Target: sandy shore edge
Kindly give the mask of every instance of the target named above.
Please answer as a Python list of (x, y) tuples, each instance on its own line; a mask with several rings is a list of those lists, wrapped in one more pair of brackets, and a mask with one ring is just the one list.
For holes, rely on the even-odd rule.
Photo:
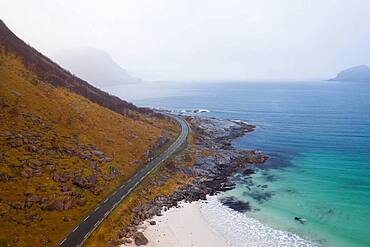
[[(180, 203), (179, 207), (171, 208), (167, 211), (163, 212), (163, 216), (155, 216), (152, 220), (146, 221), (143, 225), (138, 227), (138, 230), (143, 232), (149, 241), (146, 247), (171, 247), (175, 246), (180, 247), (190, 247), (188, 246), (199, 247), (209, 246), (218, 247), (224, 247), (228, 246), (222, 236), (215, 232), (202, 216), (200, 210), (200, 208), (204, 202), (197, 201), (190, 203)], [(150, 225), (148, 222), (154, 220), (157, 225)], [(134, 244), (129, 244), (125, 245), (121, 245), (122, 247), (127, 246), (137, 246)]]

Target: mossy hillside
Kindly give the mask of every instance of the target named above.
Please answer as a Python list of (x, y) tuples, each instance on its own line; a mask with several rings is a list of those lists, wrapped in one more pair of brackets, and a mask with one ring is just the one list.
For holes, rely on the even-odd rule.
[(66, 235), (81, 218), (116, 187), (137, 171), (148, 157), (148, 150), (158, 148), (158, 142), (175, 138), (178, 128), (175, 123), (161, 118), (145, 116), (135, 112), (130, 112), (129, 117), (116, 113), (72, 92), (66, 88), (56, 87), (44, 82), (32, 72), (32, 68), (25, 67), (21, 59), (7, 52), (1, 46), (0, 54), (0, 243), (15, 244), (19, 246), (40, 245), (53, 246)]
[(105, 246), (117, 246), (125, 228), (133, 224), (135, 214), (134, 209), (143, 204), (149, 203), (157, 197), (170, 195), (183, 186), (192, 182), (194, 178), (182, 172), (181, 169), (193, 166), (195, 162), (195, 152), (193, 147), (190, 145), (183, 153), (176, 156), (176, 157), (162, 165), (159, 169), (145, 179), (142, 184), (129, 195), (103, 222), (93, 233), (84, 246), (92, 247)]

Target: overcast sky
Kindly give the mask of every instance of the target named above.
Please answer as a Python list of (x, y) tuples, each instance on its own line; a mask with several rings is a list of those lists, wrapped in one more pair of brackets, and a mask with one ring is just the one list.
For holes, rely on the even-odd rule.
[(334, 76), (337, 71), (353, 65), (370, 64), (370, 0), (364, 0), (180, 0), (109, 0), (105, 1), (91, 0), (0, 0), (0, 18), (21, 38), (47, 55), (51, 55), (62, 48), (89, 46), (105, 50), (123, 67), (136, 76), (149, 80), (295, 80), (324, 79)]

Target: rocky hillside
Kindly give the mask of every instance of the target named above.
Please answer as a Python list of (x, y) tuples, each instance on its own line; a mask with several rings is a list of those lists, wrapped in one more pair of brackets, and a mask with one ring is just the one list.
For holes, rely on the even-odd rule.
[(140, 108), (97, 89), (66, 71), (16, 37), (4, 24), (0, 21), (0, 246), (55, 246), (73, 227), (90, 210), (116, 187), (135, 173), (146, 160), (175, 137), (178, 130), (177, 125), (167, 119), (158, 116), (149, 110)]

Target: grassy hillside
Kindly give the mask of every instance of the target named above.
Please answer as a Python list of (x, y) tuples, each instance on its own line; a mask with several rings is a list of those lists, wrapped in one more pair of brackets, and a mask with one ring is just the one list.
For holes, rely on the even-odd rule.
[[(0, 34), (0, 246), (55, 246), (81, 218), (118, 185), (131, 176), (151, 155), (168, 141), (176, 136), (178, 126), (167, 119), (161, 118), (147, 110), (136, 107), (89, 86), (86, 82), (82, 83), (63, 70), (59, 71), (59, 75), (66, 73), (67, 84), (60, 75), (61, 84), (52, 83), (49, 75), (43, 75), (44, 70), (37, 66), (44, 63), (31, 56), (34, 60), (25, 62), (25, 57), (12, 50), (4, 40), (6, 36)], [(88, 95), (93, 92), (94, 97), (85, 96), (81, 88), (91, 90)], [(53, 63), (47, 59), (47, 63)], [(73, 87), (82, 91), (76, 91)]]
[(190, 135), (188, 140), (188, 144), (184, 150), (158, 168), (157, 171), (151, 174), (115, 209), (113, 213), (109, 215), (93, 233), (85, 244), (86, 247), (119, 246), (123, 243), (122, 238), (127, 227), (134, 225), (135, 217), (135, 208), (149, 203), (159, 196), (167, 196), (172, 194), (181, 187), (192, 182), (194, 178), (182, 172), (195, 164), (195, 156), (197, 151), (193, 145), (193, 134), (190, 130)]

